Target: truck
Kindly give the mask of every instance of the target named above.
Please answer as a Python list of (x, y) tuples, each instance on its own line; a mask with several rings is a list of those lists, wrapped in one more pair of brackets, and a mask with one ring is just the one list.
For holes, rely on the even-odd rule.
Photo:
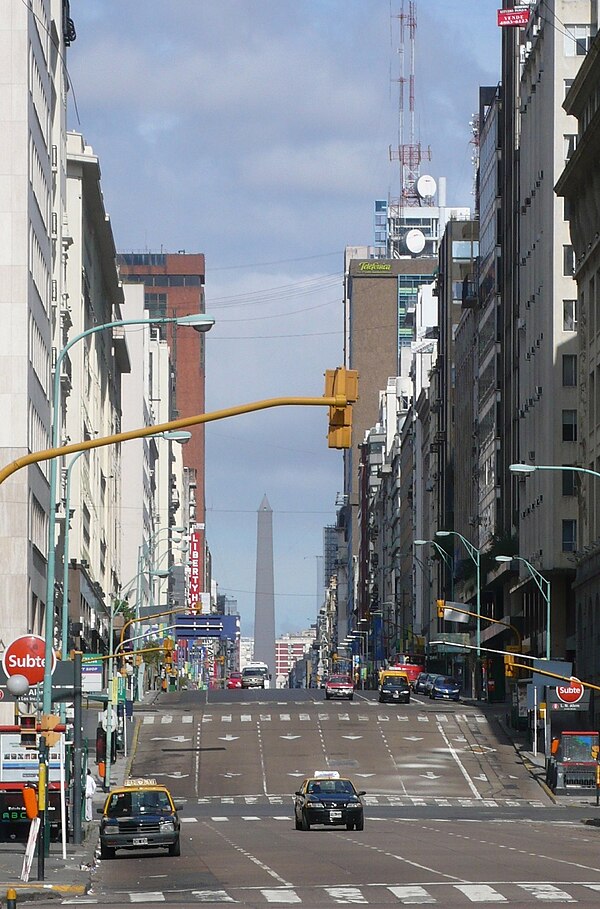
[(266, 689), (270, 688), (271, 676), (267, 663), (262, 662), (253, 662), (248, 664), (243, 668), (241, 673), (242, 677), (242, 689), (257, 688), (262, 688)]
[(566, 730), (559, 733), (552, 739), (550, 753), (546, 762), (546, 784), (556, 794), (579, 794), (582, 790), (595, 791), (597, 784), (598, 756), (600, 752), (600, 735), (598, 731), (576, 731)]

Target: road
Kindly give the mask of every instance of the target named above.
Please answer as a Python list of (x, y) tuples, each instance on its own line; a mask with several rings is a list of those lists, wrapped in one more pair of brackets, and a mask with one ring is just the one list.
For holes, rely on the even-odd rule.
[[(170, 859), (165, 853), (118, 853), (116, 859), (101, 862), (94, 876), (93, 891), (85, 898), (65, 900), (64, 904), (149, 905), (162, 901), (178, 906), (239, 904), (248, 907), (367, 905), (372, 907), (435, 904), (443, 908), (504, 903), (512, 908), (577, 902), (580, 907), (596, 907), (600, 899), (600, 829), (581, 823), (594, 809), (555, 804), (533, 778), (498, 723), (479, 704), (433, 702), (418, 696), (408, 705), (379, 705), (374, 692), (357, 692), (353, 702), (325, 702), (322, 691), (184, 692), (159, 696), (156, 706), (141, 713), (133, 767), (134, 776), (151, 776), (168, 785), (174, 796), (188, 799), (182, 813), (182, 856)], [(292, 794), (303, 777), (323, 768), (336, 769), (366, 791), (364, 832), (334, 828), (293, 829)]]

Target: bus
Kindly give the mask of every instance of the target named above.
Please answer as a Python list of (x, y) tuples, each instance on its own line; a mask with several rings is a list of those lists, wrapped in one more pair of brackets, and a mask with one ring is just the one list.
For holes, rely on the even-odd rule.
[(412, 686), (417, 677), (420, 673), (425, 671), (425, 655), (413, 653), (396, 653), (390, 660), (388, 670), (398, 669), (403, 670), (407, 674), (409, 682)]

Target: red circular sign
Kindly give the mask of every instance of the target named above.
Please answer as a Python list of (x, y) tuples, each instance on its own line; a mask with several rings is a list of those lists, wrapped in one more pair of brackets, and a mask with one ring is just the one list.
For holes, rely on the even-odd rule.
[(564, 703), (571, 704), (576, 703), (582, 699), (584, 692), (584, 685), (577, 679), (572, 677), (569, 683), (558, 685), (556, 687), (556, 692), (558, 699)]
[[(4, 651), (2, 659), (2, 664), (6, 676), (23, 675), (28, 681), (31, 686), (43, 681), (45, 664), (45, 642), (43, 638), (37, 635), (30, 634), (22, 636), (12, 641)], [(56, 664), (56, 657), (52, 649), (52, 662), (51, 671), (53, 674)]]

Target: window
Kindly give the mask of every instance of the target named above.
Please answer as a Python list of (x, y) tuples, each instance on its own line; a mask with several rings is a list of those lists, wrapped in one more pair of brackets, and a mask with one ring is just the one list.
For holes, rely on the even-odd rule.
[(577, 540), (576, 538), (577, 524), (576, 520), (572, 519), (564, 519), (562, 522), (562, 552), (573, 552), (576, 550)]
[(572, 85), (574, 80), (572, 79), (565, 79), (564, 82), (564, 96), (566, 97), (567, 94)]
[(577, 385), (577, 355), (574, 354), (562, 355), (562, 383), (564, 387), (573, 387)]
[(563, 300), (563, 331), (577, 331), (577, 315), (576, 300)]
[(566, 442), (573, 442), (577, 441), (577, 411), (573, 409), (562, 410), (562, 440)]
[(595, 31), (589, 23), (582, 25), (564, 25), (564, 52), (566, 57), (584, 56), (590, 48), (591, 38), (595, 35)]
[(563, 138), (564, 146), (564, 159), (566, 163), (573, 154), (576, 148), (577, 144), (577, 134), (564, 134)]
[(561, 472), (562, 484), (562, 496), (571, 496), (571, 497), (576, 495), (576, 472), (572, 470), (565, 470)]
[(572, 277), (574, 272), (575, 259), (574, 258), (574, 250), (572, 245), (563, 245), (563, 275), (566, 276)]

